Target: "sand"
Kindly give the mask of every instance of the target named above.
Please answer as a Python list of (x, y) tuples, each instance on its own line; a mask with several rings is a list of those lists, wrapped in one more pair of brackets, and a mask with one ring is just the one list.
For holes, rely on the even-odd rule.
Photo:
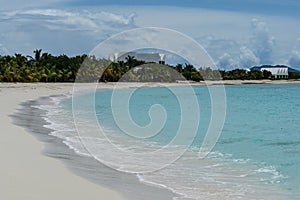
[(0, 170), (0, 199), (7, 200), (19, 200), (24, 199), (37, 200), (70, 199), (75, 200), (90, 199), (111, 199), (120, 200), (125, 198), (120, 194), (111, 190), (92, 183), (85, 179), (74, 174), (65, 167), (63, 163), (55, 159), (42, 155), (43, 144), (22, 128), (12, 124), (12, 119), (8, 116), (13, 113), (20, 103), (30, 99), (35, 99), (39, 97), (54, 94), (60, 94), (69, 92), (73, 88), (72, 84), (20, 84), (2, 83), (0, 86), (0, 121), (1, 125), (0, 152), (1, 161)]

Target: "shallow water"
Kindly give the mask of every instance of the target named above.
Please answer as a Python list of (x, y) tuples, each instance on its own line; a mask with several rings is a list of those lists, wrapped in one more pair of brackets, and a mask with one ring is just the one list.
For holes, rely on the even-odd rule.
[[(115, 121), (111, 106), (112, 92), (99, 90), (95, 96), (95, 114), (104, 134), (94, 133), (100, 128), (93, 125), (90, 110), (85, 108), (88, 93), (81, 96), (79, 110), (87, 115), (83, 123), (78, 126), (85, 129), (83, 137), (77, 136), (72, 115), (72, 99), (53, 97), (54, 105), (38, 106), (39, 108), (47, 111), (45, 118), (50, 124), (46, 127), (56, 130), (50, 134), (62, 139), (66, 145), (75, 150), (78, 154), (100, 160), (106, 165), (121, 171), (126, 172), (136, 169), (150, 169), (165, 168), (153, 172), (137, 174), (138, 178), (143, 182), (167, 188), (181, 195), (176, 198), (210, 199), (300, 199), (300, 175), (298, 171), (300, 163), (300, 125), (298, 121), (300, 117), (300, 86), (296, 84), (287, 85), (253, 85), (225, 86), (227, 103), (226, 120), (220, 137), (212, 152), (204, 159), (199, 159), (198, 152), (209, 125), (211, 115), (210, 110), (212, 106), (208, 89), (203, 86), (193, 88), (197, 97), (200, 115), (199, 128), (191, 146), (187, 150), (183, 156), (178, 156), (179, 159), (173, 162), (167, 162), (174, 153), (180, 155), (181, 151), (193, 136), (192, 130), (186, 129), (186, 134), (162, 153), (155, 157), (151, 153), (170, 143), (176, 135), (179, 127), (182, 114), (178, 100), (167, 88), (144, 88), (136, 90), (129, 102), (129, 111), (134, 122), (140, 126), (144, 126), (150, 123), (149, 109), (155, 104), (160, 104), (165, 110), (167, 118), (163, 128), (155, 136), (144, 139), (139, 139), (125, 134)], [(185, 92), (184, 87), (181, 87), (181, 95), (188, 99), (189, 97)], [(122, 150), (122, 152), (113, 150), (111, 144)], [(93, 156), (89, 154), (87, 146), (92, 148)], [(141, 131), (133, 136), (146, 136)], [(189, 109), (196, 109), (195, 105), (191, 104)], [(118, 100), (126, 103), (126, 98)]]

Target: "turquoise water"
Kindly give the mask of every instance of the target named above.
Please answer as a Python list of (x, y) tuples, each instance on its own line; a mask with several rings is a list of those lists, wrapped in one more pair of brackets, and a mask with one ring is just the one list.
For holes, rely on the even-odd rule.
[(300, 179), (299, 166), (300, 168), (300, 125), (299, 121), (300, 117), (300, 85), (257, 85), (255, 86), (239, 86), (227, 88), (228, 109), (226, 122), (220, 139), (215, 149), (216, 150), (231, 154), (238, 158), (246, 158), (258, 162), (273, 166), (287, 178), (284, 182), (286, 183), (286, 187), (294, 191), (299, 191)]
[[(161, 170), (151, 173), (137, 174), (141, 181), (166, 187), (185, 197), (197, 199), (239, 199), (300, 199), (300, 175), (299, 171), (300, 165), (300, 85), (294, 84), (284, 85), (249, 85), (225, 86), (227, 105), (225, 123), (220, 138), (207, 158), (198, 160), (197, 153), (206, 133), (211, 116), (211, 104), (210, 97), (207, 87), (201, 86), (193, 86), (199, 105), (200, 116), (199, 128), (192, 144), (180, 159)], [(134, 122), (141, 126), (146, 126), (150, 121), (149, 110), (152, 105), (159, 104), (164, 108), (167, 114), (166, 122), (157, 135), (144, 139), (136, 139), (125, 134), (115, 121), (111, 107), (112, 90), (98, 90), (95, 96), (95, 104), (97, 120), (105, 132), (112, 136), (110, 140), (123, 147), (139, 151), (150, 151), (162, 147), (170, 142), (175, 136), (180, 125), (181, 115), (180, 104), (176, 96), (166, 88), (160, 88), (140, 88), (135, 91), (129, 102), (129, 112)], [(101, 145), (98, 153), (111, 158), (110, 162), (125, 159), (114, 154), (101, 139)], [(79, 151), (84, 149), (78, 146), (78, 141), (70, 139), (69, 134), (66, 144)], [(61, 105), (70, 110), (72, 101), (68, 99), (63, 101)], [(185, 143), (184, 138), (173, 148), (181, 148)], [(83, 113), (86, 95), (81, 95), (81, 100)], [(151, 157), (145, 157), (135, 163), (139, 165)], [(181, 95), (188, 99), (189, 95), (184, 93), (184, 87), (181, 87)], [(126, 163), (122, 163), (118, 170), (126, 169)], [(186, 129), (187, 137), (191, 130)], [(87, 132), (90, 127), (87, 120)], [(190, 109), (196, 108), (192, 103)], [(126, 102), (125, 98), (119, 100)], [(160, 159), (164, 159), (163, 154)], [(132, 157), (127, 159), (137, 159)]]

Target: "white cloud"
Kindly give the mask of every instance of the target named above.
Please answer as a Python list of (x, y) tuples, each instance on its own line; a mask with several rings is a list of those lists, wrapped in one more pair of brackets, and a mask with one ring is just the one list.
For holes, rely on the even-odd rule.
[(23, 10), (4, 12), (0, 15), (0, 28), (8, 33), (3, 37), (4, 43), (8, 44), (13, 52), (22, 52), (25, 54), (30, 54), (34, 48), (42, 48), (47, 51), (58, 53), (73, 54), (78, 54), (87, 53), (97, 45), (101, 41), (113, 34), (120, 33), (118, 32), (136, 27), (135, 22), (135, 14), (124, 15), (107, 12), (75, 11), (56, 9), (32, 9), (28, 10)]
[[(296, 59), (300, 49), (293, 48), (294, 42), (300, 35), (299, 19), (295, 18), (290, 18), (279, 16), (270, 16), (247, 13), (233, 12), (193, 8), (155, 7), (114, 6), (110, 7), (85, 7), (86, 11), (76, 10), (54, 9), (20, 9), (16, 11), (6, 12), (0, 12), (0, 29), (5, 30), (5, 34), (0, 41), (12, 53), (17, 52), (27, 54), (31, 54), (33, 49), (37, 48), (41, 48), (54, 54), (64, 53), (69, 55), (87, 53), (99, 43), (113, 34), (136, 27), (161, 27), (170, 28), (184, 33), (196, 39), (207, 51), (218, 65), (229, 68), (234, 67), (241, 67), (250, 63), (269, 64), (273, 63), (287, 64), (288, 60)], [(50, 0), (40, 1), (44, 8), (51, 4)], [(38, 0), (28, 0), (28, 7), (31, 7)], [(53, 8), (57, 8), (57, 6), (49, 6)], [(26, 4), (24, 1), (18, 3)], [(40, 7), (38, 4), (33, 7)], [(17, 0), (10, 1), (16, 3)]]
[(250, 45), (249, 45), (253, 52), (260, 60), (261, 64), (272, 64), (273, 62), (272, 54), (274, 46), (275, 46), (275, 38), (272, 36), (270, 36), (268, 28), (266, 23), (257, 19), (252, 19), (251, 23), (252, 31), (252, 36), (250, 39)]
[(223, 55), (219, 57), (217, 62), (216, 65), (220, 68), (228, 70), (235, 68), (239, 66), (239, 64), (236, 59), (233, 58), (230, 54), (226, 53), (223, 54)]
[(218, 68), (229, 70), (239, 68), (249, 68), (255, 65), (259, 65), (260, 64), (260, 60), (259, 59), (252, 51), (252, 50), (245, 46), (243, 46), (242, 48), (241, 46), (239, 53), (237, 54), (224, 53), (222, 56), (218, 57), (216, 64)]
[(300, 69), (300, 51), (293, 51), (289, 59), (289, 61), (288, 61), (290, 66), (297, 69)]
[(247, 47), (242, 47), (240, 50), (240, 57), (239, 55), (240, 62), (240, 66), (241, 66), (245, 68), (249, 68), (255, 65), (261, 64), (260, 63), (260, 59)]
[(267, 23), (264, 22), (257, 19), (251, 19), (251, 27), (249, 30), (249, 37), (242, 41), (238, 41), (231, 39), (219, 39), (212, 36), (208, 37), (209, 42), (205, 43), (207, 51), (212, 55), (216, 62), (218, 67), (225, 69), (236, 68), (248, 68), (255, 65), (266, 64), (270, 64), (274, 63), (275, 57), (273, 54), (275, 45), (275, 38), (269, 34)]
[(44, 23), (40, 24), (35, 24), (44, 26), (50, 29), (56, 29), (60, 30), (64, 29), (71, 30), (77, 30), (86, 31), (84, 30), (92, 31), (96, 31), (103, 30), (104, 28), (125, 26), (134, 27), (134, 21), (135, 13), (128, 16), (119, 15), (111, 13), (105, 12), (100, 12), (94, 13), (87, 11), (70, 11), (55, 9), (32, 9), (34, 10), (6, 12), (2, 15), (2, 20), (11, 21), (19, 21), (31, 23), (39, 22), (40, 21)]
[(203, 37), (199, 37), (197, 40), (205, 49), (208, 53), (213, 59), (216, 64), (220, 67), (225, 68), (230, 68), (238, 65), (238, 61), (237, 60), (239, 56), (239, 53), (241, 44), (231, 39), (218, 38), (215, 36), (211, 35), (207, 35)]
[(299, 69), (300, 69), (300, 38), (298, 38), (296, 42), (295, 46), (292, 52), (288, 61), (289, 65), (294, 68)]

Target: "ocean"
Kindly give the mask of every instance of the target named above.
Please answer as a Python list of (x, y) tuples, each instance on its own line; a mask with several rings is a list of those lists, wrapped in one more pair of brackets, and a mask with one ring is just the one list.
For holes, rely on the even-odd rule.
[[(118, 90), (121, 96), (114, 96), (114, 90), (98, 90), (94, 93), (83, 93), (76, 98), (76, 113), (81, 113), (81, 119), (74, 119), (74, 103), (71, 96), (59, 96), (51, 97), (51, 102), (46, 105), (35, 105), (34, 107), (43, 110), (46, 114), (42, 117), (48, 122), (44, 126), (52, 130), (49, 135), (62, 139), (63, 143), (79, 155), (91, 159), (96, 160), (109, 167), (123, 173), (132, 173), (143, 183), (167, 189), (177, 194), (173, 199), (300, 199), (300, 122), (300, 85), (296, 84), (268, 85), (257, 84), (253, 85), (231, 85), (224, 86), (226, 94), (226, 112), (224, 125), (220, 131), (220, 136), (206, 158), (199, 157), (199, 150), (209, 128), (210, 123), (214, 118), (211, 112), (213, 104), (211, 100), (210, 87), (216, 88), (221, 86), (192, 86), (195, 96), (186, 92), (189, 88), (182, 86), (172, 88), (177, 91), (176, 95), (167, 87), (143, 88), (131, 88)], [(94, 100), (93, 109), (87, 108), (91, 94)], [(130, 99), (124, 98), (127, 94), (132, 94)]]

